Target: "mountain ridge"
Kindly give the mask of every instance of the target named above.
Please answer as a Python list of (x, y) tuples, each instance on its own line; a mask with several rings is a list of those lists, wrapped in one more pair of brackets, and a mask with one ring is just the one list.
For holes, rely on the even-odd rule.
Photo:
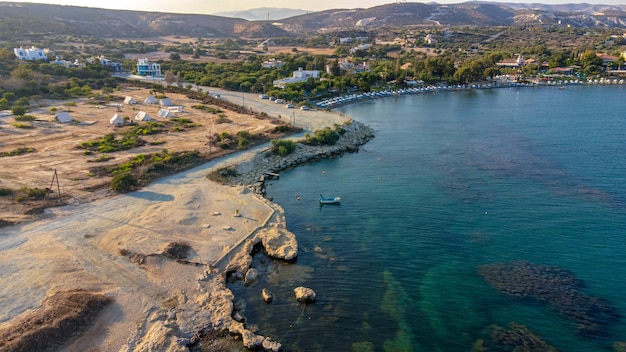
[(565, 4), (555, 5), (532, 3), (523, 4), (471, 1), (462, 3), (442, 5), (435, 3), (394, 3), (367, 8), (347, 9), (334, 9), (302, 14), (277, 20), (264, 20), (250, 21), (245, 19), (203, 14), (186, 14), (105, 9), (60, 5), (0, 2), (0, 39), (9, 40), (34, 32), (114, 38), (138, 38), (171, 35), (211, 38), (226, 37), (238, 37), (261, 38), (352, 30), (369, 30), (410, 26), (498, 26), (525, 25), (618, 28), (626, 27), (626, 5)]

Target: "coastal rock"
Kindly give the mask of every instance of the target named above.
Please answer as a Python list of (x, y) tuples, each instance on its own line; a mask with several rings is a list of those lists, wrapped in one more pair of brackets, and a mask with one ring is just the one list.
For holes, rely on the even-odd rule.
[(263, 288), (262, 293), (261, 292), (263, 300), (267, 303), (269, 303), (273, 301), (273, 295), (267, 288)]
[(255, 349), (259, 347), (262, 347), (263, 342), (265, 339), (263, 336), (257, 335), (252, 332), (248, 330), (245, 330), (242, 334), (242, 341), (244, 346), (250, 349)]
[(316, 297), (316, 293), (310, 288), (300, 286), (294, 289), (294, 293), (297, 300), (304, 303), (315, 302)]
[(244, 282), (245, 285), (249, 285), (257, 280), (259, 276), (259, 274), (258, 270), (254, 268), (249, 268), (251, 269), (248, 269), (245, 275)]
[(262, 348), (266, 351), (277, 352), (281, 350), (282, 349), (282, 345), (280, 343), (273, 341), (269, 338), (265, 338), (262, 343)]
[(261, 238), (262, 243), (268, 255), (269, 256), (277, 259), (292, 260), (296, 258), (298, 253), (297, 242), (295, 235), (285, 229), (280, 229), (276, 227), (271, 228), (263, 231), (263, 235)]

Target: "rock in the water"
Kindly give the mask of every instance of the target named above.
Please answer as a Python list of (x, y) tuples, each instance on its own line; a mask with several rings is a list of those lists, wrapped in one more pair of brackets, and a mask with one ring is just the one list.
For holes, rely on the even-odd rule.
[(270, 339), (266, 337), (262, 343), (262, 348), (266, 351), (268, 351), (277, 352), (281, 350), (282, 346), (280, 343), (273, 341)]
[(316, 297), (316, 293), (310, 288), (302, 287), (302, 286), (294, 289), (294, 293), (297, 300), (304, 303), (313, 302), (315, 302)]
[(273, 227), (275, 228), (266, 229), (262, 237), (262, 243), (267, 253), (270, 257), (278, 259), (291, 260), (296, 258), (298, 253), (296, 235), (286, 230)]
[(262, 291), (262, 297), (265, 302), (269, 303), (273, 301), (273, 294), (266, 288), (265, 287)]
[(264, 336), (257, 335), (250, 331), (246, 330), (245, 330), (242, 335), (242, 341), (244, 346), (251, 349), (255, 349), (261, 346), (264, 340)]
[(257, 280), (259, 276), (259, 274), (258, 270), (254, 268), (251, 268), (246, 272), (244, 282), (245, 285), (249, 285)]

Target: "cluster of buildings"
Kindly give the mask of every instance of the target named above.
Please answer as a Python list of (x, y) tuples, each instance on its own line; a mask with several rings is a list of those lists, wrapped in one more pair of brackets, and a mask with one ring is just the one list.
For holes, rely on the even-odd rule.
[[(42, 49), (32, 46), (29, 48), (18, 47), (20, 48), (14, 48), (14, 54), (19, 60), (28, 61), (42, 60), (47, 62), (48, 56), (54, 53), (49, 49), (46, 48)], [(104, 66), (110, 67), (115, 71), (122, 71), (122, 64), (105, 58), (102, 54), (99, 56), (86, 59), (86, 62), (91, 64), (98, 62)], [(63, 60), (57, 56), (51, 63), (62, 65), (66, 67), (84, 67), (85, 63), (78, 60), (72, 61)]]
[[(518, 55), (517, 58), (512, 58), (504, 59), (496, 63), (497, 67), (517, 69), (529, 65), (536, 65), (540, 67), (540, 69), (547, 69), (549, 66), (547, 62), (539, 62), (535, 59), (530, 58), (528, 59), (523, 59), (521, 55)], [(622, 57), (626, 59), (626, 50), (618, 57), (610, 55), (603, 53), (598, 53), (595, 55), (602, 60), (602, 65), (604, 70), (608, 70)], [(563, 68), (559, 67), (551, 69), (558, 73), (565, 74), (572, 74), (576, 67), (569, 67)]]

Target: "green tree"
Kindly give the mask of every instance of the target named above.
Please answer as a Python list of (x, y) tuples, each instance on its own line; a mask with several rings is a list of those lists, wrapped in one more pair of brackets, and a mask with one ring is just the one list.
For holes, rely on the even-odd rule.
[(24, 116), (27, 111), (27, 109), (25, 106), (17, 105), (15, 106), (13, 106), (11, 110), (13, 115), (16, 116)]

